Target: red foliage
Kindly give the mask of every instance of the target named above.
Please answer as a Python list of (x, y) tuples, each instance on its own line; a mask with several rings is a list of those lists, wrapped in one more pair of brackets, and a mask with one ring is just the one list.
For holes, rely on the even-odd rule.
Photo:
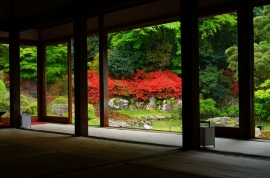
[(225, 69), (227, 70), (224, 70), (220, 76), (221, 79), (223, 83), (224, 83), (228, 84), (230, 89), (231, 89), (232, 93), (230, 93), (234, 96), (237, 96), (239, 92), (238, 83), (238, 81), (235, 81), (235, 72), (234, 72), (229, 69)]
[(51, 93), (47, 92), (46, 95), (46, 104), (48, 105), (54, 100), (58, 97), (60, 96), (56, 95), (55, 95)]
[(236, 79), (233, 77), (235, 74), (236, 73), (232, 71), (229, 69), (225, 69), (223, 73), (224, 77), (226, 77), (229, 83), (229, 86), (232, 90), (232, 94), (233, 96), (237, 96), (239, 92), (239, 90), (238, 81), (233, 81)]
[(135, 74), (134, 80), (135, 84), (135, 93), (134, 93), (137, 99), (143, 100), (145, 101), (149, 99), (149, 97), (154, 96), (157, 98), (161, 99), (165, 99), (170, 97), (174, 97), (175, 99), (179, 98), (182, 94), (182, 80), (175, 74), (168, 70), (164, 71), (159, 71), (148, 73), (148, 74), (141, 71), (137, 71), (139, 72)]
[(238, 81), (236, 81), (230, 84), (229, 85), (229, 86), (232, 90), (232, 95), (234, 96), (238, 96), (239, 90)]
[(37, 82), (33, 80), (21, 80), (20, 85), (20, 91), (25, 94), (28, 95), (30, 95), (34, 97), (37, 97)]
[[(159, 71), (155, 72), (147, 73), (139, 69), (130, 79), (120, 80), (113, 80), (110, 76), (108, 79), (108, 97), (117, 96), (135, 96), (139, 100), (143, 100), (145, 101), (149, 99), (149, 97), (154, 96), (160, 99), (165, 99), (169, 97), (179, 98), (182, 94), (182, 80), (175, 74), (168, 70), (166, 71)], [(98, 74), (94, 71), (88, 70), (88, 102), (93, 103), (97, 103), (99, 100), (100, 89), (99, 86), (99, 79)]]
[(227, 76), (234, 76), (235, 74), (235, 72), (234, 72), (229, 69), (225, 69), (223, 72), (224, 75)]
[(55, 83), (51, 85), (50, 88), (51, 92), (56, 95), (60, 93), (61, 93), (61, 86), (57, 83)]
[(132, 81), (127, 79), (128, 80), (113, 80), (111, 79), (109, 80), (113, 82), (109, 82), (109, 97), (116, 96), (128, 96), (133, 94), (134, 92), (133, 82)]
[(87, 76), (88, 78), (88, 102), (95, 103), (97, 103), (99, 100), (100, 91), (99, 82), (99, 78), (98, 74), (94, 71), (92, 70), (88, 70)]
[(4, 73), (4, 77), (3, 75), (4, 79), (3, 80), (7, 88), (8, 86), (9, 88), (10, 82), (10, 78), (8, 74)]

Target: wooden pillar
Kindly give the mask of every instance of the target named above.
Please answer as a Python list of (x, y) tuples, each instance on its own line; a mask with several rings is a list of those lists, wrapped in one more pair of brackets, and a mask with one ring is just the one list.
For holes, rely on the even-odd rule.
[(72, 104), (73, 104), (72, 97), (72, 92), (73, 94), (72, 90), (73, 86), (72, 82), (73, 84), (72, 73), (72, 62), (71, 45), (71, 39), (69, 39), (68, 42), (68, 112), (69, 122), (71, 125), (72, 121), (72, 115), (73, 117), (72, 112), (73, 107)]
[(181, 30), (181, 38), (182, 60), (182, 104), (182, 122), (183, 133), (182, 140), (183, 138), (182, 146), (183, 150), (200, 149), (200, 134), (199, 95), (199, 73), (198, 40), (198, 0), (180, 0), (180, 8)]
[(45, 53), (45, 48), (41, 41), (41, 31), (39, 31), (39, 42), (37, 48), (37, 91), (38, 103), (37, 101), (38, 109), (38, 120), (40, 121), (44, 121), (44, 117), (46, 114), (46, 96), (45, 98), (46, 90), (45, 71), (46, 62)]
[(75, 11), (74, 12), (73, 26), (74, 44), (74, 85), (75, 107), (75, 136), (88, 136), (88, 108), (87, 103), (88, 105), (87, 78), (87, 21), (86, 16), (79, 14), (79, 1), (77, 2), (74, 0)]
[(104, 22), (103, 15), (100, 15), (99, 18), (99, 64), (100, 84), (100, 126), (103, 127), (109, 126), (108, 115), (108, 66), (107, 47), (107, 33), (104, 28), (103, 23)]
[(253, 7), (251, 2), (244, 0), (238, 0), (238, 13), (237, 11), (238, 19), (238, 56), (239, 90), (239, 132), (240, 138), (247, 139), (256, 137), (255, 136), (254, 111), (254, 56), (253, 33)]
[(15, 21), (14, 12), (14, 1), (11, 1), (11, 14), (9, 36), (9, 61), (10, 81), (10, 127), (13, 128), (20, 128), (20, 33)]

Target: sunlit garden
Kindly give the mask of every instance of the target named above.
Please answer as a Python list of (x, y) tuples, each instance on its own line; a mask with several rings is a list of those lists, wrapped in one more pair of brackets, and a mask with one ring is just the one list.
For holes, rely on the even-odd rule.
[[(108, 35), (108, 92), (109, 126), (136, 129), (144, 129), (162, 131), (182, 132), (182, 84), (180, 31), (181, 23), (176, 21), (168, 23), (110, 33)], [(210, 121), (211, 125), (218, 127), (239, 127), (238, 70), (238, 57), (237, 14), (233, 13), (204, 18), (199, 20), (199, 54), (200, 66), (199, 70), (200, 78), (200, 119)], [(255, 125), (261, 125), (265, 131), (270, 130), (270, 64), (270, 36), (267, 30), (270, 23), (270, 6), (254, 7), (254, 89)], [(68, 74), (70, 69), (72, 77), (73, 67), (68, 68), (68, 49), (67, 44), (57, 44), (46, 47), (46, 116), (69, 117), (68, 111), (69, 106)], [(35, 46), (20, 46), (21, 66), (21, 111), (33, 116), (37, 116), (37, 51)], [(88, 71), (87, 75), (88, 89), (88, 126), (100, 126), (99, 101), (100, 97), (99, 76), (99, 51), (98, 36), (87, 36)], [(0, 111), (7, 111), (1, 118), (9, 118), (9, 57), (7, 44), (0, 44)], [(76, 119), (72, 113), (72, 123)], [(71, 66), (75, 62), (72, 57)], [(72, 95), (72, 104), (75, 99)]]

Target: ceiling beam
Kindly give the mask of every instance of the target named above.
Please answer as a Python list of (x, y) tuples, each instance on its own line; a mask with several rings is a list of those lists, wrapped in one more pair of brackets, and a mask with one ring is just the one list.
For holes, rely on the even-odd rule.
[(10, 26), (10, 24), (8, 20), (0, 20), (0, 25), (1, 23), (0, 30), (0, 31), (9, 32)]
[(53, 25), (56, 25), (60, 23), (67, 22), (71, 21), (73, 12), (72, 9), (72, 5), (67, 5), (69, 6), (62, 7), (55, 10), (48, 11), (38, 14), (34, 16), (27, 17), (20, 19), (17, 20), (17, 23), (21, 31), (33, 28), (41, 28)]
[[(72, 22), (73, 14), (73, 4), (71, 4), (60, 8), (58, 8), (54, 10), (48, 11), (38, 14), (20, 19), (17, 20), (17, 23), (20, 29), (20, 31), (29, 29), (34, 28), (39, 28), (37, 29), (45, 28), (60, 24)], [(103, 14), (127, 8), (136, 6), (155, 1), (158, 1), (156, 0), (132, 0), (128, 1), (124, 0), (119, 0), (115, 1), (104, 1), (93, 4), (92, 1), (85, 1), (85, 2), (82, 7), (86, 7), (80, 9), (80, 12), (88, 17), (99, 16), (97, 15)]]
[[(69, 5), (49, 11), (38, 14), (34, 16), (31, 16), (17, 20), (17, 23), (21, 31), (33, 28), (39, 29), (43, 29), (48, 28), (59, 25), (72, 22), (73, 8), (73, 4), (69, 4)], [(84, 1), (83, 7), (80, 11), (81, 13), (85, 14), (88, 18), (95, 17), (101, 14), (107, 14), (121, 10), (123, 10), (129, 8), (153, 2), (157, 2), (160, 0), (117, 0), (113, 1), (110, 0), (106, 1), (99, 1), (95, 4), (92, 3), (92, 1)], [(179, 19), (179, 12), (174, 14), (169, 14), (165, 16), (161, 17), (147, 19), (147, 13), (144, 19), (136, 19), (133, 21), (128, 22), (128, 24), (119, 24), (115, 26), (109, 28), (110, 31), (115, 31), (121, 29), (127, 29), (150, 25), (160, 23), (164, 23), (175, 20)], [(214, 6), (210, 6), (205, 8), (200, 8), (198, 12), (199, 18), (203, 18), (211, 16), (216, 15), (227, 13), (236, 12), (236, 5), (235, 1), (231, 1), (233, 2), (219, 4)], [(254, 6), (270, 3), (270, 0), (253, 0)], [(9, 22), (4, 20), (0, 29), (1, 30), (6, 32), (9, 28)], [(119, 21), (122, 19), (118, 19)]]

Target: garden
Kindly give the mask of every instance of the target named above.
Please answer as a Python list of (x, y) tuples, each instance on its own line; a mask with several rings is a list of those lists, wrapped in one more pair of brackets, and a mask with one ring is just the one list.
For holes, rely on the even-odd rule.
[[(113, 127), (121, 127), (135, 129), (146, 129), (162, 131), (182, 132), (182, 84), (180, 31), (181, 23), (177, 21), (168, 23), (108, 33), (108, 88), (109, 124)], [(199, 19), (199, 56), (200, 120), (210, 120), (212, 125), (220, 127), (239, 127), (238, 58), (237, 13), (223, 14), (211, 17)], [(263, 126), (265, 133), (270, 129), (270, 39), (267, 28), (270, 24), (270, 6), (254, 7), (254, 89), (255, 125)], [(68, 60), (68, 50), (67, 43), (46, 46), (46, 100), (47, 116), (68, 117), (68, 75), (69, 71)], [(21, 110), (34, 116), (37, 115), (37, 50), (35, 46), (20, 46), (21, 68)], [(88, 71), (87, 75), (88, 89), (88, 126), (99, 126), (100, 122), (99, 117), (99, 43), (98, 36), (87, 36), (87, 45)], [(9, 71), (8, 44), (0, 44), (0, 110), (6, 111), (9, 107)], [(74, 58), (72, 52), (71, 72), (73, 72)], [(1, 117), (10, 117), (8, 113)], [(73, 41), (70, 46), (73, 48)], [(73, 113), (73, 123), (75, 118)]]

